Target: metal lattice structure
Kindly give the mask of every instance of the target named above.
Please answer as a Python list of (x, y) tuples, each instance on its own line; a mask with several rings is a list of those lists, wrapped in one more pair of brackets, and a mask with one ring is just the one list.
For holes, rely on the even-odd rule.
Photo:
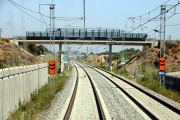
[[(50, 61), (55, 61), (55, 4), (50, 4)], [(55, 74), (50, 74), (50, 82), (51, 86), (53, 81), (53, 87), (54, 85)]]
[[(160, 34), (159, 32), (160, 40), (160, 57), (165, 57), (165, 27), (166, 23), (165, 25), (166, 19), (166, 6), (165, 5), (161, 5), (161, 10), (160, 15), (161, 13), (160, 20)], [(160, 75), (160, 87), (164, 86), (165, 82), (165, 76), (164, 75)]]

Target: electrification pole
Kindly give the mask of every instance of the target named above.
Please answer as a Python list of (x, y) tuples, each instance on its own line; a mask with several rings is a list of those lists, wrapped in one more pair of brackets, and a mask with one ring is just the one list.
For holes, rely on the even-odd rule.
[[(124, 46), (125, 42), (124, 44), (125, 40), (125, 31), (122, 31), (122, 59), (124, 56)], [(123, 68), (122, 66), (123, 70), (121, 71), (123, 71), (122, 75), (123, 73), (123, 77), (124, 75), (124, 64), (122, 64)]]
[[(50, 61), (55, 61), (55, 4), (50, 4)], [(54, 84), (55, 74), (50, 74), (50, 82), (51, 86), (53, 81), (53, 86), (54, 88)]]
[(85, 0), (83, 0), (83, 6), (84, 10), (83, 8), (84, 18), (84, 30), (83, 39), (84, 41), (85, 35)]
[(88, 62), (88, 46), (87, 48), (87, 64)]
[(171, 43), (171, 35), (169, 35), (169, 39)]
[[(166, 11), (165, 13), (166, 9), (166, 6), (165, 5), (161, 5), (161, 11), (160, 15), (161, 13), (160, 20), (160, 57), (165, 57), (165, 29), (166, 15)], [(165, 82), (165, 75), (160, 75), (160, 87), (164, 86)], [(163, 43), (164, 41), (164, 45)]]

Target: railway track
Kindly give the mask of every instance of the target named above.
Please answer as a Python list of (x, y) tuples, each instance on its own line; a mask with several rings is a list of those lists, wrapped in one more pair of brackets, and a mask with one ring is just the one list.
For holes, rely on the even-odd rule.
[[(78, 68), (76, 64), (72, 63), (75, 67), (77, 72), (77, 76), (75, 85), (74, 89), (70, 102), (68, 106), (68, 108), (64, 117), (64, 120), (73, 119), (80, 119), (78, 118), (83, 119), (83, 118), (85, 119), (90, 118), (90, 115), (88, 118), (88, 114), (87, 116), (83, 115), (83, 113), (82, 113), (84, 109), (85, 108), (81, 108), (82, 107), (86, 107), (87, 108), (93, 104), (87, 103), (89, 105), (87, 106), (82, 106), (85, 104), (82, 104), (79, 106), (78, 105), (81, 101), (82, 102), (86, 102), (87, 99), (90, 99), (90, 98), (87, 98), (85, 101), (86, 96), (80, 97), (82, 98), (76, 98), (81, 94), (85, 94), (81, 92), (83, 92), (82, 87), (87, 87), (85, 86), (81, 86), (83, 85), (79, 83), (83, 80), (80, 81), (80, 77), (79, 73), (80, 75)], [(105, 116), (101, 103), (100, 99), (94, 84), (90, 76), (82, 67), (78, 65), (80, 70), (81, 68), (85, 73), (86, 74), (82, 77), (84, 77), (88, 76), (87, 77), (90, 83), (91, 84), (87, 85), (89, 88), (93, 88), (90, 90), (85, 92), (90, 94), (91, 99), (90, 103), (91, 102), (93, 103), (93, 99), (95, 104), (96, 105), (92, 106), (97, 108), (92, 108), (96, 110), (93, 110), (96, 111), (97, 109), (97, 114), (99, 115), (94, 115), (96, 116), (92, 119), (96, 118), (95, 119), (105, 120), (106, 119)], [(93, 93), (94, 99), (93, 98), (91, 93)], [(78, 111), (80, 110), (82, 109), (82, 111)], [(79, 91), (79, 95), (78, 93)], [(80, 100), (80, 102), (78, 101)], [(74, 105), (75, 103), (76, 105)], [(79, 108), (77, 107), (81, 107)], [(81, 72), (82, 74), (82, 71)], [(86, 82), (87, 84), (87, 81)], [(74, 109), (76, 110), (73, 110)], [(91, 110), (93, 111), (92, 109)], [(78, 113), (79, 112), (81, 113)], [(80, 115), (77, 115), (78, 114)]]
[[(139, 87), (118, 76), (108, 71), (98, 68), (89, 65), (83, 64), (84, 65), (91, 68), (104, 77), (112, 83), (118, 88), (132, 101), (151, 119), (156, 119), (154, 120), (163, 119), (176, 119), (174, 120), (180, 119), (180, 110), (168, 103), (151, 94)], [(112, 79), (110, 76), (110, 75), (116, 78)], [(132, 89), (127, 89), (127, 88), (131, 88)], [(80, 64), (76, 62), (76, 63), (80, 65)]]

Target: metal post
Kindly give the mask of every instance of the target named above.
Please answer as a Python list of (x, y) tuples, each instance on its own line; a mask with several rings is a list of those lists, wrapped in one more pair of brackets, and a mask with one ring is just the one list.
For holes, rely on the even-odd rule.
[[(160, 57), (165, 57), (165, 26), (166, 18), (166, 14), (165, 9), (166, 11), (166, 6), (162, 5), (161, 6), (161, 10), (160, 25)], [(159, 83), (160, 87), (164, 86), (165, 82), (165, 76), (164, 75), (160, 75), (160, 85)], [(162, 45), (164, 41), (164, 45), (162, 47)]]
[[(55, 5), (54, 4), (50, 4), (50, 61), (55, 61), (55, 28), (54, 30), (55, 26)], [(54, 89), (54, 84), (55, 74), (53, 75), (54, 74), (50, 74), (50, 82), (51, 86), (53, 81), (53, 87)], [(51, 52), (52, 50), (52, 54)]]
[[(122, 57), (124, 57), (124, 47), (125, 37), (125, 33), (124, 35), (125, 31), (122, 31)], [(121, 71), (123, 71), (122, 75), (123, 73), (123, 77), (124, 75), (124, 64), (122, 65), (123, 67), (122, 66), (123, 70)]]
[(87, 64), (88, 62), (88, 46), (87, 48)]
[(101, 67), (102, 65), (102, 56), (101, 58)]
[(118, 56), (117, 58), (117, 71), (118, 69)]
[[(108, 47), (108, 41), (107, 40), (109, 39), (106, 39), (106, 67), (108, 64), (108, 59), (107, 55)], [(107, 36), (107, 28), (106, 30), (106, 38)]]

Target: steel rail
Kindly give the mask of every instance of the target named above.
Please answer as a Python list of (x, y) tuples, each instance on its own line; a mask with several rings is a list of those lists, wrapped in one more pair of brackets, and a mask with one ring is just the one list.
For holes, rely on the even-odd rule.
[(77, 89), (79, 76), (78, 73), (77, 67), (72, 63), (75, 67), (77, 72), (76, 82), (75, 86), (72, 97), (71, 98), (68, 108), (64, 117), (64, 120), (68, 120), (72, 109), (75, 97)]
[[(103, 76), (111, 82), (118, 88), (128, 97), (143, 111), (144, 111), (144, 113), (148, 115), (151, 119), (155, 120), (159, 120), (159, 118), (158, 118), (152, 113), (147, 109), (146, 108), (145, 106), (144, 106), (133, 97), (121, 87), (116, 83), (109, 78), (105, 75), (98, 71), (92, 67), (89, 67), (88, 65), (88, 67), (94, 70)], [(87, 66), (86, 64), (85, 65)]]
[(179, 109), (164, 101), (150, 93), (137, 86), (133, 84), (128, 81), (125, 80), (119, 76), (108, 71), (104, 70), (100, 68), (97, 68), (96, 66), (96, 68), (101, 70), (114, 76), (117, 78), (121, 79), (121, 80), (134, 87), (145, 94), (157, 101), (163, 105), (176, 113), (180, 115), (180, 109)]
[(103, 110), (99, 97), (95, 87), (90, 76), (84, 68), (77, 63), (76, 64), (78, 65), (82, 68), (88, 77), (90, 81), (94, 94), (97, 106), (99, 116), (100, 120), (106, 120)]

